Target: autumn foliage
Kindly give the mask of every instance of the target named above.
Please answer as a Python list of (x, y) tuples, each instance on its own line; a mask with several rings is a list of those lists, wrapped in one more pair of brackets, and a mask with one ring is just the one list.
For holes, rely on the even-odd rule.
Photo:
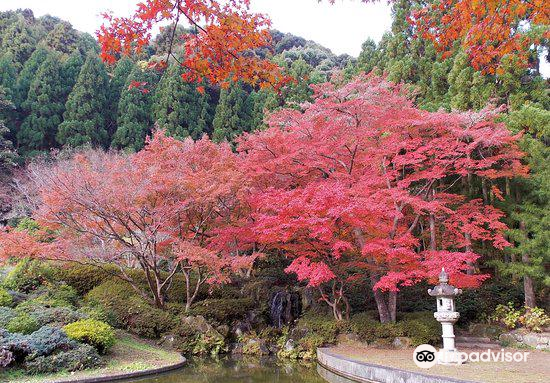
[(550, 37), (550, 12), (547, 1), (541, 0), (489, 0), (485, 1), (469, 0), (442, 0), (429, 5), (425, 8), (414, 13), (413, 21), (418, 28), (420, 34), (431, 39), (439, 50), (448, 53), (454, 49), (456, 41), (460, 41), (471, 60), (473, 67), (493, 74), (498, 71), (502, 58), (508, 55), (518, 55), (517, 66), (527, 66), (529, 61), (529, 49), (532, 44), (539, 45), (546, 39)]
[[(138, 4), (138, 8), (131, 17), (116, 17), (110, 14), (105, 14), (106, 22), (98, 32), (98, 39), (102, 48), (102, 58), (108, 62), (113, 62), (122, 54), (139, 53), (150, 40), (152, 28), (156, 25), (167, 21), (174, 24), (169, 51), (163, 61), (151, 64), (156, 67), (165, 67), (168, 59), (176, 59), (185, 69), (183, 80), (190, 82), (200, 82), (205, 79), (214, 84), (219, 84), (226, 88), (234, 78), (250, 84), (262, 86), (280, 86), (283, 81), (283, 77), (277, 65), (256, 55), (253, 50), (270, 46), (271, 38), (268, 29), (270, 22), (266, 16), (249, 12), (249, 0), (233, 0), (225, 2), (213, 0), (146, 0)], [(176, 27), (181, 20), (189, 23), (196, 32), (182, 36), (175, 36)], [(174, 52), (174, 39), (184, 39), (184, 52)]]
[(473, 244), (484, 242), (500, 249), (509, 245), (503, 236), (502, 212), (480, 200), (468, 198), (463, 191), (471, 182), (493, 183), (492, 193), (499, 198), (497, 179), (527, 174), (513, 135), (500, 123), (495, 122), (496, 109), (465, 113), (427, 112), (415, 107), (403, 88), (378, 77), (362, 77), (342, 86), (327, 83), (315, 86), (314, 102), (301, 105), (301, 109), (282, 109), (268, 117), (268, 129), (241, 136), (236, 154), (228, 144), (215, 144), (208, 139), (179, 141), (158, 130), (140, 153), (130, 154), (87, 150), (53, 163), (35, 162), (28, 171), (37, 206), (33, 216), (41, 226), (56, 235), (46, 240), (27, 233), (10, 230), (0, 235), (1, 256), (24, 256), (71, 259), (94, 264), (114, 263), (120, 267), (120, 276), (140, 290), (127, 271), (129, 267), (140, 267), (146, 272), (150, 291), (139, 291), (163, 308), (172, 276), (181, 269), (189, 285), (192, 273), (199, 280), (187, 289), (188, 308), (202, 283), (225, 283), (232, 272), (248, 272), (257, 256), (277, 250), (292, 260), (286, 271), (319, 291), (322, 300), (330, 305), (337, 320), (350, 315), (345, 291), (352, 282), (371, 284), (382, 322), (395, 321), (397, 290), (427, 279), (433, 279), (444, 266), (456, 286), (475, 287), (488, 276), (476, 273), (475, 262), (479, 256)]
[(450, 273), (453, 283), (459, 286), (475, 286), (487, 276), (473, 274), (472, 265), (479, 256), (472, 249), (472, 241), (487, 241), (499, 249), (508, 245), (501, 232), (505, 229), (500, 211), (477, 200), (469, 200), (460, 193), (457, 186), (476, 177), (490, 180), (524, 174), (526, 170), (519, 161), (522, 156), (515, 143), (517, 137), (511, 136), (502, 124), (495, 123), (493, 111), (477, 113), (431, 113), (416, 109), (406, 96), (403, 89), (380, 78), (359, 78), (341, 87), (325, 84), (315, 87), (315, 102), (303, 105), (303, 111), (288, 109), (274, 113), (269, 119), (269, 129), (243, 137), (240, 148), (255, 189), (251, 197), (254, 214), (254, 230), (259, 242), (284, 251), (293, 261), (287, 270), (320, 290), (321, 296), (333, 309), (336, 318), (342, 318), (349, 309), (345, 297), (345, 286), (349, 281), (366, 276), (372, 286), (382, 321), (395, 320), (395, 292), (402, 286), (408, 286), (424, 279), (434, 278), (443, 266)]
[[(2, 236), (0, 252), (4, 256), (25, 256), (78, 261), (99, 266), (112, 263), (119, 267), (121, 278), (127, 281), (143, 296), (162, 308), (165, 303), (165, 296), (175, 273), (181, 271), (190, 283), (190, 274), (194, 272), (194, 284), (187, 289), (187, 307), (191, 305), (202, 283), (223, 283), (231, 272), (249, 268), (256, 255), (252, 254), (242, 256), (234, 251), (238, 243), (225, 244), (223, 248), (209, 245), (212, 233), (223, 228), (238, 208), (237, 195), (242, 185), (243, 174), (238, 170), (236, 157), (227, 145), (216, 145), (206, 139), (194, 142), (190, 139), (182, 142), (165, 136), (161, 130), (149, 140), (145, 149), (133, 155), (87, 150), (67, 159), (60, 159), (53, 164), (45, 162), (34, 162), (28, 171), (38, 208), (33, 215), (43, 229), (56, 232), (54, 240), (44, 241), (37, 235), (9, 230)], [(145, 271), (149, 289), (143, 291), (127, 270), (137, 266)]]

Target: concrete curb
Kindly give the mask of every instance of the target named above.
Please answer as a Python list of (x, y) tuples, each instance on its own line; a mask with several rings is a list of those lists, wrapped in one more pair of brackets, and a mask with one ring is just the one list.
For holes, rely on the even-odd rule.
[(391, 367), (362, 362), (331, 352), (329, 348), (317, 348), (317, 358), (319, 365), (335, 374), (356, 382), (367, 383), (478, 383), (476, 382), (463, 380), (440, 376), (431, 375), (404, 370)]
[(175, 364), (162, 367), (154, 369), (139, 371), (123, 374), (119, 374), (107, 376), (101, 376), (71, 380), (66, 380), (54, 382), (55, 383), (98, 383), (107, 382), (122, 381), (131, 379), (147, 377), (152, 375), (161, 374), (173, 371), (181, 368), (186, 365), (187, 360), (182, 355), (182, 361)]

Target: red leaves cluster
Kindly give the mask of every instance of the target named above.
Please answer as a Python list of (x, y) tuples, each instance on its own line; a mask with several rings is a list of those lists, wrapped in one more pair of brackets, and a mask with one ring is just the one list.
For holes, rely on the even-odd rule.
[(172, 56), (178, 60), (183, 57), (180, 63), (186, 70), (182, 77), (187, 82), (201, 82), (204, 78), (212, 83), (228, 86), (232, 79), (237, 79), (253, 85), (268, 86), (279, 86), (284, 79), (278, 66), (268, 60), (257, 57), (253, 50), (270, 46), (271, 37), (267, 29), (271, 23), (266, 16), (249, 12), (249, 0), (233, 0), (226, 2), (211, 0), (146, 0), (138, 5), (136, 12), (129, 18), (117, 17), (107, 14), (103, 15), (107, 21), (98, 32), (98, 39), (102, 48), (102, 58), (108, 62), (113, 62), (122, 54), (139, 53), (151, 38), (151, 30), (157, 23), (169, 21), (177, 23), (183, 18), (196, 29), (196, 33), (181, 36), (185, 39), (184, 51)]
[(405, 95), (403, 89), (380, 78), (360, 78), (339, 88), (327, 83), (316, 87), (315, 102), (303, 105), (303, 111), (281, 110), (270, 116), (268, 130), (245, 136), (240, 145), (255, 189), (251, 198), (254, 215), (254, 232), (258, 241), (270, 247), (283, 250), (295, 260), (288, 269), (313, 286), (335, 279), (344, 281), (365, 273), (374, 275), (374, 288), (393, 290), (436, 275), (443, 265), (458, 285), (472, 286), (485, 276), (469, 276), (466, 272), (478, 255), (471, 251), (471, 240), (488, 241), (500, 248), (507, 245), (501, 233), (505, 228), (500, 211), (477, 200), (466, 201), (455, 186), (462, 180), (475, 176), (491, 179), (527, 173), (519, 161), (522, 155), (506, 128), (494, 121), (494, 111), (488, 110), (478, 113), (430, 113), (416, 109)]

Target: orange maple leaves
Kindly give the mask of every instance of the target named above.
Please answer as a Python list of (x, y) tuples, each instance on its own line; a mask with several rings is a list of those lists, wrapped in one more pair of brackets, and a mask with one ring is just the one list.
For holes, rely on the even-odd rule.
[(200, 82), (205, 79), (214, 84), (219, 84), (223, 87), (228, 87), (232, 79), (238, 79), (252, 85), (280, 87), (286, 81), (277, 65), (258, 55), (255, 50), (271, 46), (271, 36), (268, 30), (271, 21), (264, 15), (249, 12), (249, 0), (233, 0), (223, 3), (213, 0), (147, 0), (139, 4), (136, 12), (129, 18), (114, 17), (108, 13), (104, 15), (107, 22), (97, 33), (102, 49), (102, 58), (108, 62), (114, 62), (120, 54), (139, 53), (151, 38), (151, 31), (156, 24), (169, 21), (176, 25), (181, 20), (186, 20), (196, 32), (180, 36), (184, 41), (184, 53), (176, 55), (172, 51), (172, 43), (161, 67), (165, 66), (165, 60), (174, 59), (187, 69), (181, 77), (187, 82)]
[(548, 26), (550, 22), (550, 9), (547, 2), (543, 0), (441, 0), (430, 5), (423, 9), (413, 13), (412, 20), (421, 35), (432, 40), (438, 49), (448, 55), (456, 46), (455, 42), (460, 40), (462, 46), (468, 54), (474, 68), (490, 74), (499, 73), (501, 69), (501, 60), (508, 55), (514, 55), (519, 66), (528, 66), (529, 49), (532, 44), (540, 44), (542, 39), (550, 37), (550, 32)]

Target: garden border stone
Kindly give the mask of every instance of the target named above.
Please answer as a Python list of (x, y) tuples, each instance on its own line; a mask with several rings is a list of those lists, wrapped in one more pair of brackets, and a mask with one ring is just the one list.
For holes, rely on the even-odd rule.
[(362, 362), (351, 358), (346, 357), (330, 351), (330, 348), (317, 348), (317, 359), (320, 366), (333, 373), (340, 376), (356, 382), (367, 383), (476, 383), (478, 382), (457, 379), (453, 378), (426, 374), (411, 371), (403, 370), (392, 367)]

